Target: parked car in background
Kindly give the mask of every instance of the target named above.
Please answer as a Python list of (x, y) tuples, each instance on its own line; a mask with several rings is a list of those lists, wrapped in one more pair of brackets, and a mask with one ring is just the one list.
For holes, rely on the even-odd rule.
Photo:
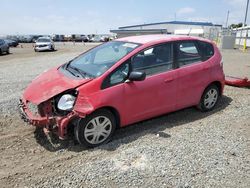
[(9, 39), (4, 39), (5, 41), (9, 46), (10, 47), (17, 47), (19, 43), (17, 41)]
[(131, 124), (157, 116), (192, 106), (196, 106), (203, 112), (213, 110), (223, 92), (225, 76), (223, 72), (222, 57), (217, 47), (214, 43), (204, 39), (187, 36), (155, 35), (146, 35), (123, 38), (103, 44), (84, 53), (63, 65), (52, 69), (44, 73), (35, 79), (26, 89), (20, 101), (20, 111), (24, 120), (36, 126), (44, 127), (45, 129), (56, 132), (62, 140), (67, 136), (69, 128), (72, 126), (77, 141), (81, 144), (90, 147), (95, 147), (110, 140), (115, 131), (119, 127), (124, 127)]
[(4, 41), (6, 40), (0, 39), (0, 55), (4, 53), (9, 54), (9, 45)]
[(89, 40), (88, 36), (84, 35), (72, 35), (72, 40), (76, 42), (88, 42)]
[(36, 41), (34, 49), (35, 52), (46, 51), (53, 51), (55, 50), (55, 46), (53, 40), (52, 42), (51, 38), (47, 37), (39, 37)]
[(32, 38), (32, 42), (36, 43), (34, 42), (36, 42), (38, 38), (43, 37), (45, 36), (39, 35), (33, 35)]
[(31, 35), (26, 35), (22, 36), (19, 36), (19, 42), (22, 43), (32, 43), (33, 41), (33, 36)]
[(100, 35), (96, 35), (88, 40), (90, 41), (88, 42), (102, 42), (102, 39)]

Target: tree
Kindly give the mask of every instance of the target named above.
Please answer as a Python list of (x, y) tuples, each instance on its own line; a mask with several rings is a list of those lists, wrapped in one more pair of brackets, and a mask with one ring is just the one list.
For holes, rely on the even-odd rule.
[(230, 25), (230, 29), (239, 28), (243, 26), (243, 23), (239, 23), (237, 24), (232, 24)]

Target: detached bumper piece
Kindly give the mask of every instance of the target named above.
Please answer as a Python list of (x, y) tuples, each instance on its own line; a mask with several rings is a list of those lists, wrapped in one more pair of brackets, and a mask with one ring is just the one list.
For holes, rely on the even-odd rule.
[(42, 127), (48, 125), (50, 122), (48, 118), (49, 117), (44, 117), (36, 116), (31, 113), (27, 107), (27, 106), (20, 98), (19, 105), (19, 113), (22, 119), (26, 122), (35, 126), (40, 126)]
[[(20, 99), (19, 106), (19, 110), (21, 118), (26, 122), (34, 126), (41, 127), (45, 128), (47, 132), (48, 131), (49, 131), (53, 132), (58, 135), (60, 139), (65, 139), (65, 138), (67, 134), (67, 128), (69, 124), (71, 121), (72, 120), (78, 117), (79, 117), (77, 113), (73, 111), (65, 116), (46, 116), (46, 113), (44, 117), (43, 117), (39, 115), (33, 115), (33, 113), (28, 109), (27, 104)], [(46, 110), (49, 107), (45, 105)]]
[(225, 80), (225, 84), (228, 85), (238, 87), (250, 87), (250, 80), (247, 78), (239, 78), (230, 76), (226, 76)]

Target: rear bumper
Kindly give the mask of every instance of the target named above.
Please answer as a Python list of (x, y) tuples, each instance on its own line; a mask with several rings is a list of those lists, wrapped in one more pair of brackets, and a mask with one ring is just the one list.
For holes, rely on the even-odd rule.
[(52, 117), (46, 116), (42, 117), (39, 115), (34, 115), (28, 110), (26, 102), (23, 101), (25, 100), (20, 99), (19, 104), (19, 113), (24, 122), (25, 122), (32, 125), (37, 127), (41, 127), (45, 128), (49, 131), (51, 131), (55, 133), (59, 136), (60, 139), (65, 139), (67, 135), (67, 128), (70, 122), (74, 119), (75, 119), (79, 118), (78, 114), (73, 111), (65, 116), (50, 116)]

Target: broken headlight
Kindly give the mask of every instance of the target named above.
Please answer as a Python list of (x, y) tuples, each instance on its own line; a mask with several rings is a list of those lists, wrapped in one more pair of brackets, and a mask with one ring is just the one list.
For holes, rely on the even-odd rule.
[(70, 94), (65, 94), (63, 95), (62, 95), (57, 104), (57, 108), (60, 110), (64, 111), (68, 111), (72, 110), (75, 102), (76, 97)]

